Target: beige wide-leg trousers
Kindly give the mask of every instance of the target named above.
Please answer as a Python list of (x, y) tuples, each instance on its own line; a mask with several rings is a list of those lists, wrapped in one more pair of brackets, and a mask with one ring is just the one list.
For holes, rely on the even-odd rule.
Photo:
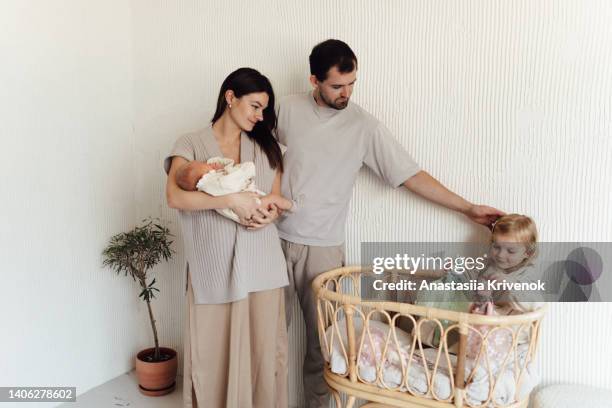
[(195, 305), (191, 281), (188, 281), (187, 304), (187, 314), (184, 345), (184, 387), (183, 392), (184, 408), (287, 408), (287, 335), (285, 319), (284, 292), (283, 288), (252, 293), (244, 300), (223, 304)]

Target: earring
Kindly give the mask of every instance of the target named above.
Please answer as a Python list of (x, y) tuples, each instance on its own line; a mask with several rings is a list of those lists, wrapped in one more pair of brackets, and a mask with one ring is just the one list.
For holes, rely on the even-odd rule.
[(230, 105), (229, 103), (228, 106), (231, 110), (232, 107), (231, 103)]

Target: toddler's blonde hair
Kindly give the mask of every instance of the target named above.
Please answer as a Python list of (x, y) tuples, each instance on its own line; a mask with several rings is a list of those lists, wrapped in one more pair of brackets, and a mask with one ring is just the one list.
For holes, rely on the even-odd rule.
[(518, 267), (520, 267), (526, 264), (535, 258), (537, 254), (537, 247), (538, 233), (534, 220), (527, 216), (518, 214), (509, 214), (501, 217), (493, 224), (491, 241), (493, 242), (496, 235), (511, 235), (516, 238), (517, 242), (525, 244), (529, 255)]

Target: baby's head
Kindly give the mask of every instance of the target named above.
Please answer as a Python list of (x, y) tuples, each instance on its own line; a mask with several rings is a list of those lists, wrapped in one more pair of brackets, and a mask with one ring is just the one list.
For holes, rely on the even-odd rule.
[(216, 164), (211, 165), (197, 161), (192, 161), (183, 165), (176, 173), (176, 182), (181, 189), (188, 191), (196, 191), (196, 187), (198, 182), (203, 175), (211, 171), (223, 167)]
[(529, 217), (517, 214), (510, 214), (500, 217), (495, 223), (492, 230), (491, 259), (499, 268), (509, 272), (516, 270), (529, 263), (537, 255), (537, 229), (533, 220)]

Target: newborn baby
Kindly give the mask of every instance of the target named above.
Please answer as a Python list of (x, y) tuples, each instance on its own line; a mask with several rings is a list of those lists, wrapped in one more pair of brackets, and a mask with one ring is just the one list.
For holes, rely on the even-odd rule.
[[(292, 202), (282, 196), (274, 194), (266, 194), (257, 189), (254, 183), (255, 167), (253, 162), (246, 162), (235, 165), (233, 160), (224, 158), (215, 157), (208, 160), (207, 163), (192, 161), (182, 166), (176, 174), (176, 181), (179, 187), (187, 191), (201, 191), (215, 196), (248, 191), (258, 193), (261, 197), (261, 205), (268, 210), (288, 210), (292, 209)], [(239, 223), (239, 218), (235, 212), (230, 209), (218, 209), (220, 214)]]
[(225, 167), (219, 163), (214, 163), (210, 164), (197, 161), (191, 161), (182, 166), (176, 173), (176, 182), (181, 189), (188, 191), (197, 191), (197, 184), (203, 175), (215, 170), (220, 170)]

